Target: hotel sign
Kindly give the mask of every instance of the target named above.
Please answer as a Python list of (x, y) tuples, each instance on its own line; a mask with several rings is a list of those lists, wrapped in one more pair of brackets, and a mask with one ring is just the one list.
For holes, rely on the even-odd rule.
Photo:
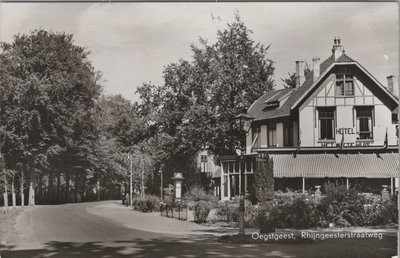
[(340, 135), (344, 134), (349, 135), (355, 135), (356, 133), (354, 132), (354, 128), (337, 128), (336, 130), (336, 134), (340, 134)]
[(336, 141), (334, 142), (325, 142), (321, 143), (321, 147), (332, 147), (334, 148), (341, 147), (342, 143), (341, 142), (343, 137), (343, 146), (346, 147), (351, 147), (356, 146), (358, 147), (363, 146), (367, 147), (368, 145), (369, 147), (371, 142), (367, 141), (357, 141), (358, 132), (357, 134), (355, 128), (336, 128), (335, 132), (336, 134)]

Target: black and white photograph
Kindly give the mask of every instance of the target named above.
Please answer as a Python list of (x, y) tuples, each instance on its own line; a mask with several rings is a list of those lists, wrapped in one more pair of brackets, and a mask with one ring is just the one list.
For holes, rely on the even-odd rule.
[(398, 258), (399, 131), (399, 2), (217, 2), (53, 1), (0, 1), (0, 258), (88, 258), (163, 257), (167, 258), (222, 257), (319, 258)]

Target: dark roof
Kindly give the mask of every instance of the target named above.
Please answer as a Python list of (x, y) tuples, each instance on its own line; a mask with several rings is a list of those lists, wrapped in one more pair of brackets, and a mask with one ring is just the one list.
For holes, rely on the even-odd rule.
[(281, 98), (291, 93), (294, 89), (289, 88), (291, 89), (284, 89), (273, 91), (272, 91), (266, 93), (254, 102), (253, 105), (249, 108), (248, 113), (256, 120), (261, 120), (266, 118), (281, 117), (290, 114), (290, 106), (284, 105), (287, 103), (285, 103), (281, 106), (275, 109), (271, 110), (264, 110), (268, 103), (273, 101), (277, 101)]
[[(299, 88), (293, 89), (284, 89), (268, 92), (255, 101), (249, 109), (248, 112), (254, 119), (256, 121), (261, 120), (281, 117), (290, 116), (291, 107), (313, 84), (313, 70), (305, 75), (305, 81)], [(286, 94), (290, 94), (287, 100), (279, 107), (273, 110), (264, 110), (266, 106), (266, 101), (270, 102), (270, 98), (278, 99)], [(331, 65), (334, 61), (334, 57), (333, 55), (324, 60), (320, 65), (320, 74), (323, 74)], [(341, 55), (335, 62), (353, 62), (354, 60), (349, 57), (345, 54)]]

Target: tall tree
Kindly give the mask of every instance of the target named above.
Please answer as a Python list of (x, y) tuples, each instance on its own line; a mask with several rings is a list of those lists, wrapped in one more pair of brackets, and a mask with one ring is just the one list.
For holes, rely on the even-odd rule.
[(248, 29), (236, 13), (235, 20), (224, 29), (217, 31), (217, 41), (213, 44), (209, 44), (205, 39), (200, 39), (200, 46), (192, 45), (193, 60), (189, 61), (183, 60), (167, 65), (163, 73), (164, 84), (160, 86), (145, 84), (137, 90), (141, 100), (136, 105), (139, 114), (145, 118), (146, 124), (145, 128), (147, 141), (157, 146), (161, 162), (167, 167), (166, 171), (180, 171), (185, 172), (193, 170), (192, 164), (194, 157), (202, 147), (207, 145), (214, 154), (221, 155), (234, 153), (235, 148), (239, 145), (241, 131), (236, 124), (235, 117), (241, 112), (246, 109), (262, 94), (274, 88), (274, 82), (272, 76), (274, 72), (274, 63), (266, 57), (269, 47), (255, 42), (251, 38), (252, 31)]
[[(82, 157), (87, 156), (91, 146), (96, 139), (96, 130), (93, 118), (97, 99), (100, 95), (99, 74), (95, 71), (88, 58), (89, 52), (81, 47), (74, 45), (72, 36), (64, 33), (55, 33), (42, 30), (34, 30), (29, 35), (21, 34), (16, 35), (12, 43), (2, 43), (0, 57), (1, 66), (0, 79), (0, 122), (1, 150), (4, 154), (7, 167), (11, 169), (22, 167), (28, 181), (39, 181), (39, 186), (44, 177), (52, 177), (53, 170), (63, 174), (66, 182), (65, 195), (68, 195), (69, 178), (71, 173), (82, 166)], [(56, 154), (59, 162), (48, 162), (56, 160)], [(55, 163), (59, 165), (52, 168)]]

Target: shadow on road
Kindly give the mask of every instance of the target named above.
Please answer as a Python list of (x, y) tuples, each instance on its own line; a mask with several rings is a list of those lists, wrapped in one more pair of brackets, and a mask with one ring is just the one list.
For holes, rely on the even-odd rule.
[(137, 239), (130, 241), (96, 242), (77, 243), (73, 242), (48, 242), (43, 249), (31, 250), (19, 250), (3, 251), (0, 258), (13, 258), (28, 257), (32, 258), (47, 257), (80, 257), (89, 258), (94, 257), (98, 258), (125, 257), (275, 257), (296, 258), (305, 257), (310, 258), (357, 257), (370, 258), (390, 257), (396, 253), (396, 237), (387, 237), (382, 240), (375, 239), (353, 240), (332, 240), (318, 241), (301, 245), (279, 244), (266, 243), (258, 244), (233, 244), (219, 243), (216, 238), (195, 236), (188, 238), (177, 238)]

